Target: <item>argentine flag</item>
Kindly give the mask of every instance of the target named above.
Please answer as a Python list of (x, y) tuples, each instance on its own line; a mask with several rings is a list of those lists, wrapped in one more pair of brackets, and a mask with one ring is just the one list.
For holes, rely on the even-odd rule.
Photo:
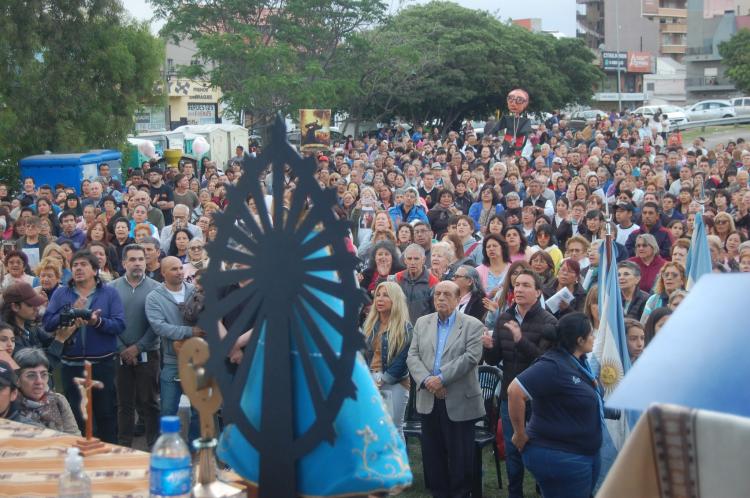
[(696, 213), (694, 227), (689, 251), (687, 256), (686, 265), (687, 280), (686, 289), (689, 291), (701, 276), (712, 271), (712, 265), (705, 227), (703, 220), (703, 209), (700, 213)]
[[(598, 291), (600, 324), (594, 341), (593, 359), (596, 366), (598, 380), (602, 388), (605, 404), (631, 366), (627, 345), (627, 338), (618, 277), (616, 246), (611, 244), (611, 258), (607, 256), (606, 243), (600, 246), (600, 270), (598, 278)], [(630, 432), (631, 424), (629, 414), (623, 411), (619, 420), (604, 419), (603, 442), (601, 450), (601, 462), (600, 483), (603, 480)]]

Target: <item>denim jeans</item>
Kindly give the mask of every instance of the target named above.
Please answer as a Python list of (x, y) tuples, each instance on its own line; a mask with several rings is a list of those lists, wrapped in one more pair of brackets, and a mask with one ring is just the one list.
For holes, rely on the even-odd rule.
[(380, 389), (381, 391), (389, 391), (390, 395), (391, 407), (393, 411), (391, 414), (394, 425), (403, 439), (403, 426), (405, 411), (409, 398), (409, 390), (399, 383), (395, 384), (384, 384)]
[[(116, 356), (96, 362), (92, 362), (92, 378), (103, 383), (103, 389), (91, 389), (92, 395), (93, 425), (94, 436), (107, 443), (117, 444), (117, 405), (116, 372), (117, 361)], [(61, 370), (65, 395), (70, 405), (77, 423), (83, 436), (85, 433), (85, 422), (80, 411), (81, 403), (80, 391), (73, 379), (77, 377), (84, 378), (84, 366), (62, 365)]]
[(501, 413), (503, 436), (506, 454), (506, 467), (508, 478), (508, 493), (509, 498), (523, 498), (524, 464), (522, 460), (521, 455), (512, 442), (513, 429), (508, 412), (508, 400), (506, 399), (501, 402)]
[[(161, 416), (174, 415), (178, 415), (180, 398), (183, 393), (178, 377), (178, 368), (177, 364), (165, 363), (161, 369), (160, 378), (161, 406)], [(188, 445), (193, 452), (194, 450), (192, 443), (194, 440), (200, 437), (200, 423), (198, 415), (191, 406), (189, 418), (188, 439)]]
[(590, 498), (599, 473), (600, 463), (599, 455), (584, 455), (546, 448), (529, 443), (525, 447), (522, 454), (523, 462), (536, 479), (545, 498)]

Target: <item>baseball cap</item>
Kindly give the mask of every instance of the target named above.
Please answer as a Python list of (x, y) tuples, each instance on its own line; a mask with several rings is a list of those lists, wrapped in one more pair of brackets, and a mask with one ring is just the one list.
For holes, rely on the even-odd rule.
[(7, 362), (0, 360), (0, 387), (17, 386), (17, 378), (15, 373), (13, 369)]
[(441, 170), (443, 169), (443, 165), (442, 164), (438, 162), (434, 162), (431, 166), (431, 169), (437, 170)]
[(560, 157), (556, 157), (551, 161), (554, 163), (558, 163), (562, 164), (563, 163), (563, 159)]
[(11, 303), (19, 303), (23, 302), (31, 306), (39, 306), (45, 303), (44, 298), (39, 295), (27, 282), (17, 282), (4, 290), (3, 297), (4, 302)]
[(329, 162), (329, 158), (328, 157), (324, 155), (320, 155), (318, 158), (318, 161), (321, 162)]
[(616, 205), (616, 209), (621, 209), (629, 211), (634, 211), (634, 207), (632, 203), (624, 202), (618, 202)]

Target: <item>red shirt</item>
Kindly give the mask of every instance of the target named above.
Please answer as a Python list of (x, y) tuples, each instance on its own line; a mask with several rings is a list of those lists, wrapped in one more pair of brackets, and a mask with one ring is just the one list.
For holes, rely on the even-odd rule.
[(667, 261), (657, 254), (650, 264), (646, 265), (640, 257), (633, 257), (626, 260), (633, 262), (638, 265), (641, 271), (641, 279), (639, 285), (640, 289), (650, 294), (652, 293), (655, 282), (661, 269)]

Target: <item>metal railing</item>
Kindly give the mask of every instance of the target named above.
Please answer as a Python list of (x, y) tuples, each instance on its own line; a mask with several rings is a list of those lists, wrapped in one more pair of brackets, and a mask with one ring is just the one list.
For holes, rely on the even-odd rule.
[(750, 115), (734, 117), (696, 121), (689, 121), (679, 124), (673, 124), (670, 126), (671, 130), (677, 131), (677, 130), (681, 131), (691, 129), (699, 128), (704, 129), (708, 126), (724, 126), (746, 124), (750, 124)]
[(703, 77), (686, 78), (685, 83), (686, 87), (702, 87), (725, 86), (733, 86), (733, 84), (728, 78), (713, 76), (707, 76)]

